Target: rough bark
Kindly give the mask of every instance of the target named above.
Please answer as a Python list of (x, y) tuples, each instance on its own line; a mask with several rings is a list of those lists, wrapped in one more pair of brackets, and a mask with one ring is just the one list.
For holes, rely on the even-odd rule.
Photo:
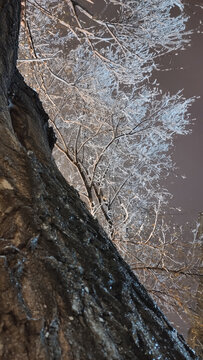
[(172, 327), (124, 261), (98, 224), (90, 215), (74, 189), (69, 186), (58, 170), (51, 156), (51, 148), (54, 140), (52, 132), (47, 125), (47, 117), (36, 93), (27, 86), (15, 67), (17, 55), (17, 44), (20, 10), (20, 0), (0, 0), (0, 129), (1, 138), (0, 145), (0, 307), (0, 358), (4, 360), (65, 359), (69, 360), (140, 359), (197, 359), (194, 353)]

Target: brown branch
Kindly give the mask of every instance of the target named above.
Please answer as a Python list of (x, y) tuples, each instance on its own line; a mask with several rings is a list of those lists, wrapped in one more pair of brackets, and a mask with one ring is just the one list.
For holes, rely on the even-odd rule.
[(138, 266), (131, 264), (132, 269), (135, 270), (150, 270), (161, 271), (174, 274), (178, 274), (188, 276), (203, 276), (203, 274), (197, 273), (195, 273), (184, 271), (181, 269), (176, 270), (170, 269), (164, 267), (150, 266)]

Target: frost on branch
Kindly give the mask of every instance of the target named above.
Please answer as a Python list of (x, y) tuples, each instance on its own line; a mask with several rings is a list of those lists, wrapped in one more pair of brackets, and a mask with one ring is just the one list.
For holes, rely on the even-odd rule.
[[(109, 234), (120, 232), (119, 238), (123, 238), (132, 224), (139, 227), (147, 213), (160, 199), (165, 202), (167, 192), (159, 186), (160, 176), (166, 176), (173, 166), (168, 152), (171, 146), (175, 134), (185, 134), (188, 121), (186, 113), (191, 101), (183, 99), (180, 93), (173, 96), (169, 94), (162, 95), (156, 83), (150, 83), (150, 77), (155, 66), (156, 57), (175, 49), (183, 48), (189, 40), (185, 32), (186, 17), (182, 13), (183, 6), (180, 1), (121, 1), (110, 1), (103, 5), (104, 11), (107, 6), (116, 7), (111, 19), (106, 8), (103, 18), (95, 10), (95, 5), (88, 1), (86, 7), (68, 1), (60, 5), (50, 0), (46, 0), (39, 2), (29, 2), (27, 17), (31, 23), (33, 49), (27, 48), (27, 57), (30, 50), (35, 52), (37, 60), (54, 58), (46, 61), (31, 63), (33, 70), (41, 69), (40, 75), (34, 71), (35, 80), (33, 85), (43, 92), (51, 119), (58, 130), (58, 147), (65, 156), (58, 156), (59, 165), (64, 171), (68, 181), (76, 186), (84, 200), (87, 199), (92, 212), (102, 222)], [(170, 11), (174, 6), (179, 7), (181, 12), (178, 17), (170, 17)], [(37, 35), (42, 18), (44, 26)], [(26, 55), (21, 52), (21, 58)], [(66, 166), (67, 158), (70, 163)], [(29, 61), (25, 65), (30, 66)]]

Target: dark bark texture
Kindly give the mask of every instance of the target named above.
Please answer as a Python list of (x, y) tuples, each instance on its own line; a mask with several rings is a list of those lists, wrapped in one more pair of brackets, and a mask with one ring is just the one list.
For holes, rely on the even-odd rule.
[(48, 128), (47, 122), (48, 118), (36, 93), (26, 85), (23, 79), (16, 69), (17, 50), (20, 10), (20, 0), (0, 0), (0, 166), (0, 360), (42, 360), (46, 359), (83, 360), (107, 360), (198, 359), (179, 334), (172, 327), (124, 261), (98, 224), (96, 220), (92, 218), (75, 190), (69, 186), (58, 170), (52, 158), (51, 151), (55, 139), (52, 130)]

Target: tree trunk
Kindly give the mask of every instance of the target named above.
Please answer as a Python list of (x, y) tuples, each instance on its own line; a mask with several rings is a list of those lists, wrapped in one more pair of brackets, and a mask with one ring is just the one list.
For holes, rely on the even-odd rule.
[(124, 261), (98, 224), (91, 216), (75, 190), (69, 186), (58, 170), (51, 155), (54, 138), (52, 130), (47, 125), (48, 118), (36, 93), (26, 85), (23, 79), (16, 69), (17, 46), (20, 12), (20, 0), (0, 0), (0, 132), (1, 136), (0, 149), (0, 286), (0, 359), (4, 360), (65, 359), (69, 360), (140, 359), (197, 359), (194, 353), (172, 327)]

